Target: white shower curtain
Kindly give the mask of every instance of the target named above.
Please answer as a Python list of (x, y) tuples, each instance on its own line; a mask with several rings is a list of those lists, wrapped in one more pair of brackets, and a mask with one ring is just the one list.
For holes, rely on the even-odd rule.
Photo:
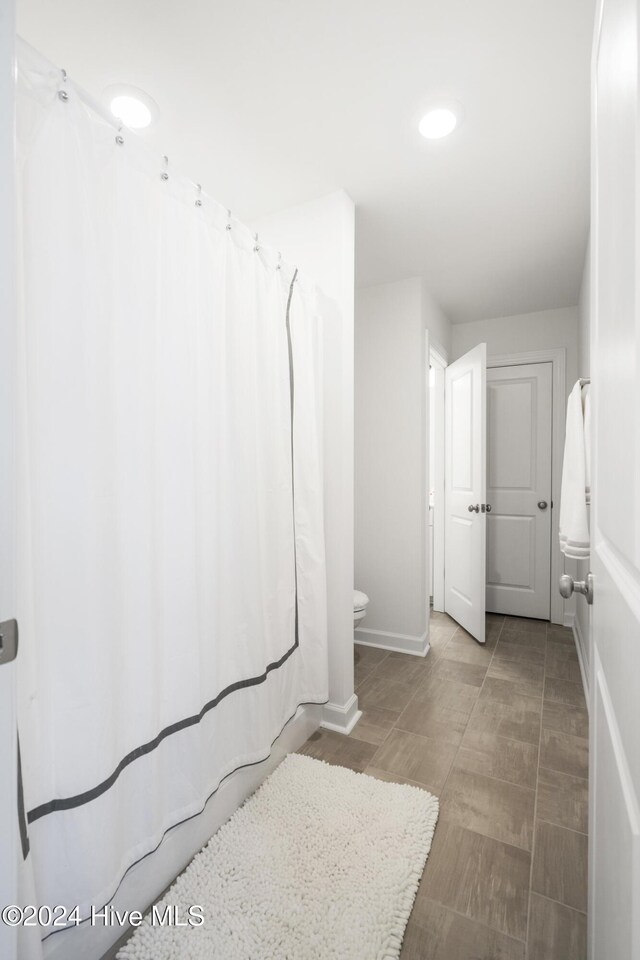
[(19, 46), (19, 153), (22, 272), (19, 494), (20, 739), (30, 847), (37, 897), (43, 904), (79, 905), (80, 918), (109, 901), (129, 867), (157, 847), (169, 828), (197, 814), (225, 777), (241, 766), (261, 761), (298, 705), (327, 699), (326, 603), (323, 530), (321, 321), (316, 290), (252, 238), (250, 233), (126, 130), (119, 135), (76, 86), (26, 45)]

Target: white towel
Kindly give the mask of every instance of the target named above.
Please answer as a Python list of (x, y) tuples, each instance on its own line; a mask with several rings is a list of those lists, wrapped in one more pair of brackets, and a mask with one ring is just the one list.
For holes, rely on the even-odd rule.
[(566, 433), (563, 465), (559, 524), (560, 530), (560, 547), (565, 556), (573, 558), (588, 558), (590, 553), (590, 543), (587, 507), (587, 467), (585, 425), (585, 413), (583, 412), (581, 383), (577, 381), (570, 394), (567, 406)]

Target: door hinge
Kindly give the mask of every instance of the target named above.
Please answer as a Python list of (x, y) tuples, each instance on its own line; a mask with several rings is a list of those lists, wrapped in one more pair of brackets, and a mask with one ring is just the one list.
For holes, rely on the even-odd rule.
[(18, 625), (17, 620), (13, 619), (0, 622), (0, 665), (10, 662), (16, 658), (18, 647)]

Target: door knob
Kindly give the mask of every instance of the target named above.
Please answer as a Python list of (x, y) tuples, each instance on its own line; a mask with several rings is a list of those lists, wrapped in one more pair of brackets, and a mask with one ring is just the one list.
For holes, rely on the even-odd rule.
[(593, 602), (593, 576), (589, 572), (585, 581), (575, 581), (570, 575), (566, 574), (561, 575), (559, 582), (559, 592), (564, 599), (569, 599), (574, 592), (578, 592), (586, 597), (586, 601), (590, 606)]
[(548, 502), (545, 500), (542, 500), (538, 501), (537, 505), (540, 510), (546, 510), (548, 506)]
[(479, 504), (470, 504), (468, 507), (468, 511), (471, 512), (479, 513), (480, 509)]
[(18, 645), (18, 624), (16, 620), (12, 619), (0, 623), (0, 665), (7, 663), (15, 659), (17, 655)]

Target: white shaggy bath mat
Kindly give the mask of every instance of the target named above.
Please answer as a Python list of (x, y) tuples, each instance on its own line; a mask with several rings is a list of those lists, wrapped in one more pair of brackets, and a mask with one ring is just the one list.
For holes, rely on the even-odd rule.
[(155, 909), (162, 916), (164, 905), (176, 905), (184, 922), (192, 905), (201, 905), (204, 924), (196, 926), (152, 926), (150, 914), (118, 954), (118, 960), (358, 960), (398, 958), (404, 931), (429, 850), (438, 815), (438, 799), (417, 787), (388, 783), (301, 755), (291, 754), (197, 855)]

